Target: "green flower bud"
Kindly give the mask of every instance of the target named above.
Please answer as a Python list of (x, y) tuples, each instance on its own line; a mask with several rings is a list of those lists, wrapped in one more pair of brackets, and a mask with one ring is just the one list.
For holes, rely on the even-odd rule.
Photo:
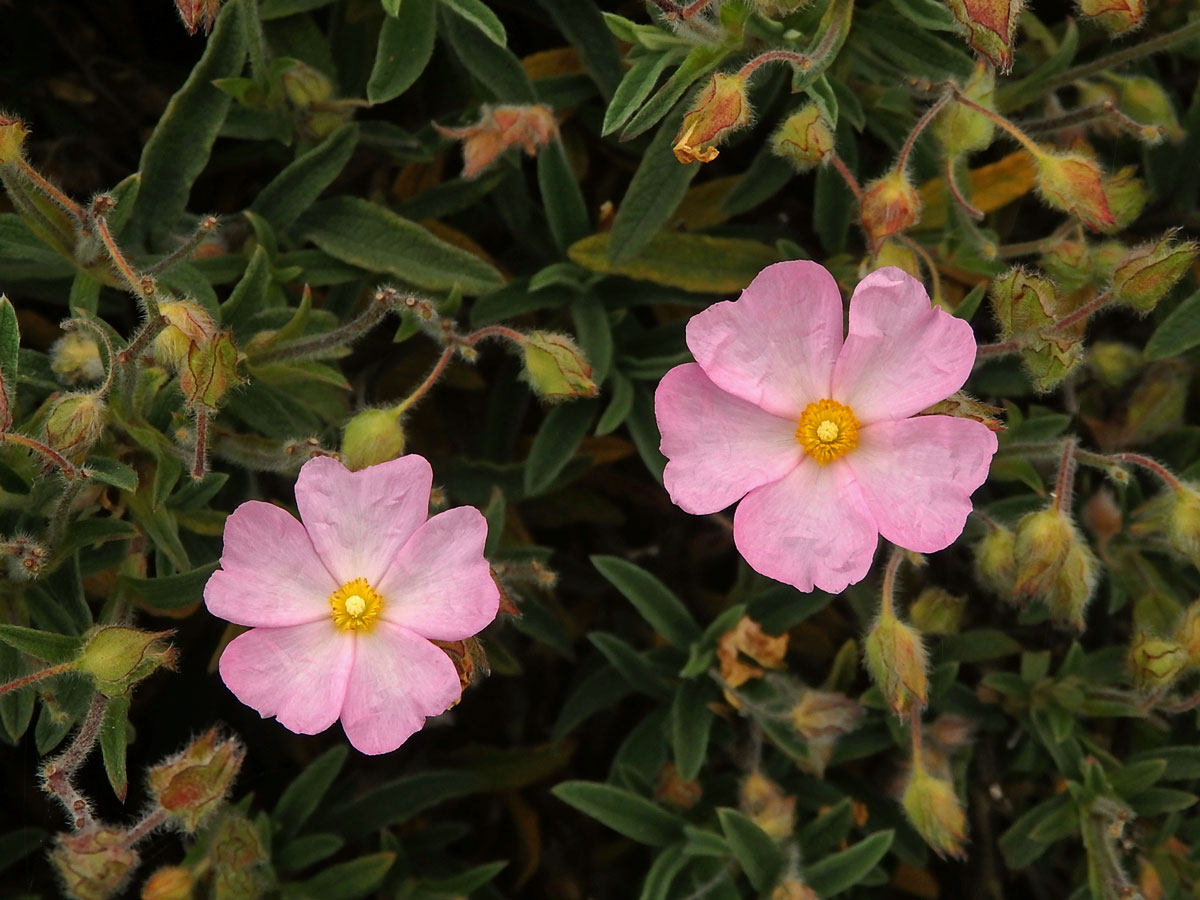
[(193, 900), (194, 879), (189, 869), (179, 866), (166, 866), (155, 871), (142, 887), (141, 900)]
[[(983, 114), (962, 104), (951, 101), (945, 105), (931, 126), (934, 135), (945, 149), (948, 156), (953, 157), (984, 149), (992, 143), (995, 126), (992, 120)], [(995, 69), (980, 58), (967, 82), (962, 87), (962, 92), (967, 98), (988, 109), (993, 109), (995, 89)]]
[(1078, 9), (1081, 16), (1094, 22), (1114, 34), (1123, 34), (1139, 27), (1146, 18), (1146, 0), (1077, 0)]
[(1200, 665), (1200, 600), (1192, 602), (1185, 610), (1175, 631), (1174, 640), (1182, 646), (1188, 658), (1189, 665), (1194, 666)]
[(697, 161), (704, 163), (711, 162), (720, 154), (715, 145), (730, 133), (748, 124), (752, 111), (747, 94), (748, 87), (746, 78), (738, 74), (715, 73), (707, 86), (698, 93), (682, 122), (673, 150), (678, 161), (684, 165)]
[(790, 162), (800, 172), (805, 172), (825, 162), (833, 154), (835, 147), (835, 134), (833, 124), (818, 105), (809, 102), (787, 118), (771, 137), (771, 151), (776, 155)]
[(962, 617), (966, 604), (966, 596), (955, 595), (941, 588), (935, 587), (927, 587), (921, 591), (910, 607), (909, 613), (915, 626), (923, 632), (933, 634), (954, 634), (959, 631)]
[(1168, 234), (1152, 245), (1146, 244), (1133, 249), (1118, 263), (1113, 274), (1113, 292), (1116, 299), (1142, 312), (1150, 312), (1168, 291), (1180, 280), (1190, 267), (1198, 252), (1198, 245), (1193, 242), (1176, 243)]
[(1106, 77), (1117, 86), (1120, 109), (1136, 121), (1161, 127), (1165, 136), (1172, 141), (1182, 140), (1185, 134), (1180, 124), (1171, 100), (1159, 82), (1147, 76), (1135, 76), (1125, 77), (1107, 73)]
[(1099, 165), (1087, 156), (1077, 153), (1060, 154), (1046, 152), (1035, 157), (1039, 193), (1048, 204), (1078, 218), (1086, 226), (1097, 231), (1109, 230), (1117, 224), (1106, 188), (1106, 177)]
[(51, 863), (61, 879), (66, 894), (78, 900), (108, 900), (119, 893), (140, 861), (138, 855), (126, 842), (126, 832), (105, 825), (97, 824), (75, 833), (59, 833), (49, 856)]
[(238, 352), (232, 341), (232, 332), (228, 330), (218, 334), (210, 340), (191, 344), (188, 349), (185, 365), (180, 372), (180, 385), (189, 408), (203, 408), (211, 411), (217, 409), (224, 396), (230, 389), (244, 380), (237, 374)]
[(965, 812), (952, 783), (929, 774), (919, 760), (915, 762), (902, 796), (902, 805), (912, 825), (931, 848), (941, 857), (965, 858), (966, 825)]
[(101, 626), (92, 632), (73, 665), (74, 669), (92, 678), (98, 691), (110, 698), (124, 696), (139, 682), (161, 667), (174, 669), (177, 657), (175, 648), (161, 640), (174, 632), (151, 633), (124, 626)]
[(1059, 509), (1051, 508), (1026, 515), (1018, 524), (1015, 540), (1016, 579), (1015, 590), (1017, 594), (1038, 599), (1046, 603), (1055, 621), (1083, 631), (1085, 606), (1090, 599), (1097, 579), (1097, 561), (1070, 518)]
[(1188, 663), (1188, 654), (1185, 648), (1174, 640), (1154, 636), (1145, 631), (1138, 631), (1131, 646), (1129, 658), (1133, 682), (1136, 688), (1147, 693), (1158, 694), (1168, 689)]
[(245, 754), (244, 748), (236, 739), (221, 739), (215, 726), (195, 740), (182, 751), (151, 768), (148, 773), (148, 782), (151, 794), (163, 810), (187, 833), (194, 833), (223, 803), (239, 770)]
[(904, 173), (898, 170), (893, 170), (865, 187), (861, 203), (861, 223), (871, 245), (876, 246), (887, 237), (912, 227), (920, 220), (921, 202), (919, 194)]
[(28, 131), (23, 121), (0, 111), (0, 167), (17, 162), (21, 157), (23, 152), (23, 145)]
[(1085, 286), (1093, 281), (1093, 263), (1087, 242), (1081, 240), (1063, 239), (1045, 252), (1039, 261), (1041, 266), (1052, 279), (1059, 289), (1065, 292), (1073, 292)]
[(950, 8), (955, 18), (966, 33), (969, 45), (988, 59), (997, 67), (1005, 71), (1011, 68), (1013, 60), (1013, 43), (1017, 21), (1023, 6), (1023, 0), (949, 0)]
[(595, 396), (598, 390), (592, 379), (592, 369), (585, 356), (572, 339), (565, 335), (537, 331), (527, 335), (523, 345), (524, 363), (523, 376), (535, 393), (542, 399), (554, 402), (575, 398)]
[(1017, 267), (993, 283), (991, 290), (992, 305), (1004, 339), (1022, 336), (1028, 341), (1022, 349), (1022, 359), (1034, 377), (1037, 388), (1048, 390), (1060, 381), (1084, 360), (1082, 335), (1086, 322), (1080, 321), (1078, 329), (1050, 330), (1059, 317), (1069, 312), (1064, 298), (1049, 279)]
[(105, 367), (100, 355), (98, 343), (92, 336), (76, 331), (69, 331), (55, 342), (50, 351), (51, 370), (67, 385), (73, 385), (82, 381), (97, 381), (105, 377)]
[(976, 571), (981, 582), (1002, 598), (1011, 599), (1015, 592), (1015, 536), (1011, 530), (1002, 526), (989, 528), (984, 537), (974, 547)]
[(177, 371), (185, 365), (190, 347), (211, 340), (217, 333), (216, 323), (208, 311), (196, 303), (189, 301), (179, 301), (160, 304), (160, 313), (168, 322), (154, 339), (154, 355), (157, 362), (172, 371)]
[(280, 80), (286, 99), (295, 107), (300, 108), (330, 100), (333, 96), (334, 87), (332, 81), (321, 71), (297, 59), (278, 60), (277, 65), (286, 66), (279, 75)]
[(1175, 550), (1192, 561), (1195, 566), (1200, 567), (1200, 491), (1190, 485), (1184, 485), (1181, 490), (1175, 491), (1167, 524), (1168, 541)]
[(1142, 354), (1139, 349), (1128, 344), (1110, 341), (1097, 341), (1090, 345), (1088, 355), (1088, 362), (1093, 371), (1108, 385), (1118, 387), (1125, 383), (1137, 373), (1142, 363)]
[(367, 409), (356, 414), (344, 427), (341, 455), (343, 462), (352, 472), (397, 458), (403, 454), (406, 444), (406, 437), (398, 414), (392, 409)]
[(271, 886), (268, 864), (269, 857), (263, 839), (254, 823), (240, 814), (230, 813), (222, 818), (213, 833), (208, 856), (213, 865), (212, 900), (259, 900)]
[(908, 717), (914, 705), (925, 706), (927, 698), (927, 654), (919, 632), (896, 617), (889, 611), (884, 611), (874, 623), (865, 640), (865, 657), (866, 665), (893, 713), (902, 720)]
[(103, 399), (92, 394), (70, 393), (54, 402), (45, 421), (46, 441), (49, 446), (73, 462), (81, 461), (90, 449), (102, 435), (107, 413), (107, 407)]
[(1135, 177), (1136, 166), (1127, 166), (1105, 180), (1105, 191), (1116, 225), (1116, 229), (1125, 228), (1137, 219), (1149, 198), (1149, 193), (1141, 179)]

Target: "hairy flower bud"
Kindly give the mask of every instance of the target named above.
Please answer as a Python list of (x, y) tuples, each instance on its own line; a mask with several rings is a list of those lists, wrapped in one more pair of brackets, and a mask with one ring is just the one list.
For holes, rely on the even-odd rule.
[(770, 900), (819, 900), (818, 896), (812, 888), (803, 882), (793, 877), (788, 877), (777, 885), (772, 892)]
[(717, 158), (719, 152), (715, 146), (729, 133), (749, 123), (752, 111), (747, 94), (747, 80), (738, 74), (715, 73), (707, 86), (700, 91), (683, 120), (673, 150), (679, 162), (685, 164), (697, 161), (707, 163)]
[(1118, 387), (1126, 382), (1137, 373), (1143, 362), (1142, 351), (1131, 345), (1114, 341), (1096, 341), (1088, 347), (1088, 365), (1108, 385)]
[(526, 336), (526, 340), (522, 347), (524, 359), (523, 376), (535, 393), (541, 398), (550, 402), (557, 402), (568, 399), (595, 396), (598, 390), (592, 378), (592, 368), (581, 350), (569, 336), (541, 331), (536, 331)]
[(1013, 62), (1013, 42), (1017, 21), (1023, 6), (1022, 0), (948, 0), (955, 18), (965, 31), (969, 45), (1003, 71), (1009, 70)]
[(344, 427), (341, 453), (343, 463), (353, 472), (397, 458), (403, 454), (406, 444), (406, 437), (398, 414), (393, 409), (366, 409), (355, 415)]
[(206, 343), (217, 335), (217, 326), (211, 314), (201, 306), (191, 301), (177, 301), (161, 304), (159, 310), (167, 323), (154, 339), (154, 355), (157, 362), (172, 371), (178, 371), (186, 362), (189, 349), (194, 344)]
[(821, 108), (816, 103), (808, 103), (787, 118), (771, 137), (770, 147), (774, 154), (790, 162), (798, 172), (805, 172), (823, 163), (831, 157), (834, 152), (836, 139), (833, 124)]
[(1103, 547), (1122, 530), (1123, 520), (1121, 509), (1117, 504), (1112, 492), (1107, 486), (1102, 486), (1089, 498), (1082, 511), (1083, 522)]
[(28, 134), (28, 130), (22, 120), (0, 111), (0, 166), (4, 166), (14, 163), (21, 158), (25, 139)]
[(69, 393), (53, 403), (45, 421), (46, 441), (49, 446), (73, 462), (81, 461), (90, 449), (102, 435), (107, 413), (107, 407), (103, 399), (96, 395), (84, 393)]
[(876, 246), (887, 237), (911, 227), (919, 221), (921, 206), (919, 194), (902, 171), (893, 170), (865, 187), (861, 204), (861, 215), (862, 225), (872, 246)]
[(108, 900), (118, 894), (139, 862), (139, 855), (126, 843), (126, 832), (103, 825), (94, 825), (79, 832), (58, 834), (50, 854), (50, 861), (61, 879), (66, 893), (77, 900)]
[(177, 655), (173, 647), (162, 640), (173, 632), (150, 633), (123, 626), (100, 626), (92, 632), (80, 653), (73, 663), (74, 669), (92, 678), (97, 690), (109, 698), (124, 696), (139, 682), (162, 666), (173, 670)]
[(189, 34), (194, 35), (201, 26), (206, 34), (210, 32), (220, 8), (224, 0), (175, 0), (178, 11)]
[(221, 738), (215, 726), (196, 739), (182, 751), (151, 768), (148, 773), (148, 783), (152, 797), (179, 827), (189, 834), (193, 833), (220, 808), (240, 768), (245, 752), (243, 746), (234, 738)]
[(684, 780), (673, 762), (668, 761), (661, 768), (656, 779), (654, 796), (656, 800), (667, 803), (680, 809), (691, 809), (703, 796), (702, 786), (698, 780)]
[(1086, 241), (1064, 238), (1046, 250), (1039, 261), (1040, 267), (1051, 277), (1058, 288), (1065, 292), (1072, 292), (1085, 286), (1093, 280), (1094, 268), (1090, 250)]
[(96, 339), (90, 335), (70, 330), (53, 344), (50, 351), (51, 370), (67, 385), (74, 385), (80, 382), (98, 381), (105, 376), (105, 369)]
[(756, 769), (750, 773), (741, 785), (739, 793), (739, 808), (763, 831), (778, 842), (790, 836), (794, 832), (796, 797), (785, 794), (781, 786), (772, 781)]
[(1135, 177), (1136, 167), (1127, 166), (1105, 179), (1104, 188), (1117, 228), (1124, 228), (1137, 219), (1149, 198), (1149, 193), (1141, 179)]
[[(960, 103), (948, 102), (931, 125), (932, 133), (945, 149), (948, 156), (953, 157), (984, 149), (992, 143), (995, 126), (993, 121), (985, 115)], [(962, 93), (970, 100), (988, 109), (993, 109), (995, 90), (995, 69), (982, 59), (977, 62), (972, 74), (962, 89)]]
[(1078, 218), (1083, 224), (1095, 231), (1108, 230), (1118, 224), (1111, 208), (1103, 171), (1095, 161), (1079, 153), (1058, 154), (1054, 153), (1043, 153), (1035, 157), (1039, 193), (1048, 204)]
[(1146, 0), (1077, 0), (1077, 6), (1081, 17), (1095, 22), (1113, 34), (1123, 34), (1139, 27), (1144, 21), (1146, 14)]
[(1174, 640), (1156, 636), (1140, 629), (1135, 635), (1130, 649), (1129, 660), (1133, 683), (1137, 689), (1147, 693), (1160, 693), (1169, 688), (1188, 663), (1188, 654), (1185, 648)]
[(1081, 632), (1084, 628), (1084, 614), (1097, 580), (1097, 561), (1070, 518), (1061, 510), (1051, 507), (1027, 515), (1018, 523), (1014, 551), (1017, 565), (1015, 589), (1018, 595), (1037, 598), (1046, 603), (1055, 621), (1072, 627)]
[(1154, 244), (1147, 244), (1134, 248), (1119, 262), (1113, 274), (1112, 290), (1116, 299), (1142, 312), (1150, 312), (1188, 270), (1198, 253), (1198, 245), (1192, 241), (1178, 243), (1168, 234)]
[(1175, 491), (1167, 522), (1167, 536), (1172, 547), (1178, 552), (1192, 561), (1200, 569), (1200, 490), (1189, 484), (1184, 484), (1180, 490)]
[(1034, 376), (1038, 387), (1044, 390), (1051, 388), (1082, 362), (1084, 357), (1082, 335), (1086, 322), (1080, 322), (1078, 328), (1062, 330), (1052, 329), (1056, 322), (1067, 310), (1063, 308), (1064, 300), (1050, 280), (1017, 267), (993, 282), (991, 290), (992, 306), (1004, 340), (1020, 336), (1027, 341), (1022, 348), (1022, 358)]
[(269, 858), (263, 839), (254, 823), (241, 814), (230, 812), (221, 818), (213, 830), (209, 852), (213, 871), (211, 900), (257, 900), (264, 895), (270, 885), (267, 865)]
[(188, 349), (186, 362), (180, 373), (180, 386), (187, 404), (192, 409), (216, 410), (225, 395), (230, 389), (244, 381), (237, 373), (238, 353), (232, 339), (232, 331), (226, 330), (207, 341), (191, 344)]
[(965, 857), (966, 825), (965, 812), (952, 783), (930, 774), (918, 760), (912, 769), (902, 795), (902, 805), (911, 823), (926, 842), (940, 857), (948, 856), (960, 859)]
[(166, 866), (155, 871), (142, 887), (141, 900), (192, 900), (193, 896), (194, 879), (189, 869), (179, 866)]
[(1184, 650), (1187, 656), (1188, 664), (1192, 666), (1200, 665), (1200, 600), (1195, 600), (1184, 611), (1175, 630), (1174, 639)]
[(966, 603), (966, 596), (952, 594), (944, 589), (937, 587), (925, 587), (911, 605), (909, 612), (915, 626), (925, 633), (936, 634), (956, 634), (959, 630)]
[(919, 631), (895, 617), (890, 611), (884, 610), (869, 631), (865, 643), (865, 659), (867, 667), (893, 713), (902, 720), (907, 719), (915, 704), (923, 707), (927, 701), (927, 654)]

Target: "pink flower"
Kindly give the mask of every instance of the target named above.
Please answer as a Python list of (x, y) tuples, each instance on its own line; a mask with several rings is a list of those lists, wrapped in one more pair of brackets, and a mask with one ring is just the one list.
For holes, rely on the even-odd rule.
[(409, 455), (352, 473), (331, 457), (316, 457), (303, 466), (294, 491), (302, 523), (281, 508), (259, 501), (244, 502), (227, 520), (221, 567), (207, 582), (204, 601), (213, 615), (252, 628), (231, 641), (221, 656), (219, 670), (224, 683), (244, 703), (299, 734), (320, 733), (340, 718), (349, 742), (366, 754), (393, 751), (424, 725), (426, 717), (441, 714), (461, 698), (460, 678), (449, 656), (430, 641), (457, 641), (473, 636), (496, 617), (499, 595), (483, 552), (488, 525), (480, 512), (472, 507), (453, 508), (427, 519), (433, 471), (424, 457)]
[(879, 537), (920, 553), (941, 550), (958, 538), (971, 507), (969, 497), (984, 481), (998, 441), (985, 425), (972, 419), (916, 414), (960, 389), (972, 368), (977, 348), (970, 325), (932, 306), (920, 283), (894, 266), (871, 273), (856, 288), (850, 305), (848, 334), (843, 339), (843, 308), (837, 284), (825, 269), (810, 261), (776, 263), (761, 272), (736, 302), (720, 302), (690, 319), (686, 340), (698, 362), (679, 366), (666, 373), (656, 392), (656, 413), (667, 463), (663, 481), (673, 501), (688, 513), (711, 514), (741, 499), (734, 518), (734, 539), (740, 553), (756, 571), (806, 591), (816, 586), (834, 593), (865, 577)]

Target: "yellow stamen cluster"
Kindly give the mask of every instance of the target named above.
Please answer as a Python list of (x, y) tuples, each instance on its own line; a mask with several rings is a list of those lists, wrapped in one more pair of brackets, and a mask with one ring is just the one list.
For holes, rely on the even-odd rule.
[(808, 404), (800, 417), (795, 434), (805, 453), (812, 457), (819, 465), (823, 465), (846, 454), (857, 446), (859, 423), (849, 407), (831, 399), (824, 399)]
[(358, 578), (343, 585), (330, 596), (331, 617), (338, 628), (348, 631), (368, 631), (373, 627), (383, 608), (383, 599), (364, 578)]

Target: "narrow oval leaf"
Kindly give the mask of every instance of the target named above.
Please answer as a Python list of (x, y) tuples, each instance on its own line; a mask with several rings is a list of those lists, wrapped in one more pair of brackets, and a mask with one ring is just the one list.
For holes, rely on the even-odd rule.
[(395, 852), (382, 852), (334, 865), (304, 882), (300, 888), (305, 896), (322, 898), (322, 900), (357, 900), (368, 895), (380, 885), (395, 861)]
[(556, 797), (614, 830), (636, 841), (653, 846), (665, 846), (681, 837), (684, 820), (658, 806), (649, 800), (628, 790), (607, 784), (583, 781), (569, 781), (558, 785), (551, 790)]
[(894, 830), (885, 830), (874, 834), (845, 850), (831, 855), (806, 868), (805, 879), (809, 886), (822, 898), (835, 896), (863, 880), (888, 851), (894, 839)]
[(676, 647), (685, 648), (701, 637), (701, 629), (680, 599), (663, 584), (659, 579), (635, 564), (615, 556), (595, 555), (590, 558), (596, 569), (628, 599), (642, 616), (656, 631)]
[(783, 857), (775, 841), (748, 817), (739, 811), (731, 808), (721, 808), (716, 811), (721, 827), (738, 862), (751, 884), (756, 890), (765, 891), (774, 884), (783, 865)]
[(546, 416), (534, 439), (525, 467), (524, 487), (527, 494), (536, 495), (548, 489), (574, 455), (589, 430), (597, 408), (596, 401), (585, 400), (570, 402), (552, 409)]
[(415, 82), (425, 69), (432, 55), (436, 33), (436, 0), (405, 0), (396, 15), (386, 17), (380, 32), (374, 64), (367, 85), (367, 96), (371, 103), (382, 103), (400, 96)]
[[(502, 47), (507, 45), (507, 37), (503, 24), (491, 9), (480, 0), (441, 0), (442, 4), (456, 14), (472, 24), (491, 40)], [(402, 3), (400, 13), (404, 12)]]
[(126, 766), (126, 751), (128, 740), (128, 717), (130, 698), (126, 696), (109, 700), (105, 709), (100, 727), (99, 740), (105, 770), (111, 785), (118, 799), (124, 802), (128, 786)]
[(616, 233), (602, 233), (589, 236), (571, 246), (567, 252), (572, 261), (593, 271), (626, 276), (698, 293), (735, 293), (745, 288), (762, 269), (779, 260), (779, 254), (773, 247), (748, 239), (665, 232), (652, 237), (633, 255), (625, 254), (618, 259), (613, 247)]
[(323, 799), (344, 765), (349, 753), (348, 747), (341, 745), (332, 748), (311, 762), (289, 785), (282, 794), (271, 815), (272, 820), (279, 831), (281, 842), (285, 842), (298, 833)]
[[(340, 173), (352, 155), (358, 140), (358, 126), (350, 123), (338, 128), (319, 144), (300, 156), (287, 166), (258, 194), (250, 208), (277, 229), (284, 229), (309, 207)], [(423, 1), (414, 0), (413, 6)]]
[(1147, 343), (1144, 353), (1147, 359), (1154, 360), (1163, 359), (1180, 354), (1200, 344), (1200, 290), (1188, 297), (1167, 316), (1155, 330)]

